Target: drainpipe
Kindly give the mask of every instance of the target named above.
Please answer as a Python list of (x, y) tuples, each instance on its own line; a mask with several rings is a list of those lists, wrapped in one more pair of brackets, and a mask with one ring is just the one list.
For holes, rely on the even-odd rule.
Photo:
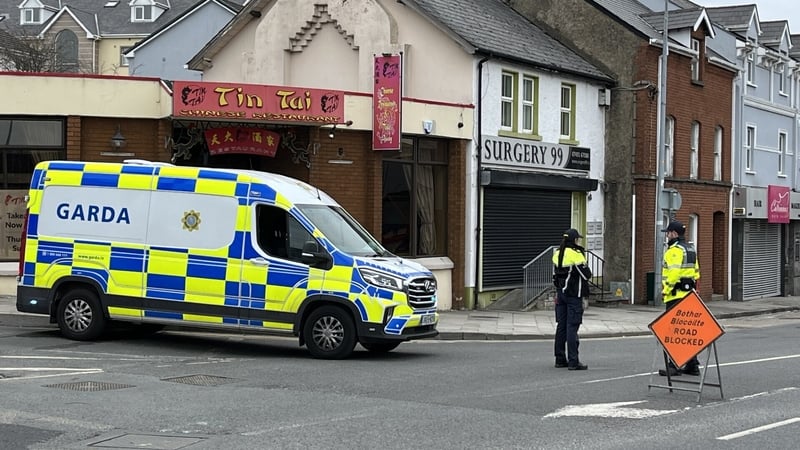
[(483, 65), (491, 58), (491, 53), (481, 59), (478, 63), (477, 70), (478, 83), (477, 92), (477, 150), (476, 181), (476, 211), (475, 244), (475, 267), (474, 290), (474, 302), (473, 309), (478, 309), (478, 287), (480, 275), (481, 233), (482, 209), (481, 211), (482, 183), (481, 184), (482, 171), (482, 74)]

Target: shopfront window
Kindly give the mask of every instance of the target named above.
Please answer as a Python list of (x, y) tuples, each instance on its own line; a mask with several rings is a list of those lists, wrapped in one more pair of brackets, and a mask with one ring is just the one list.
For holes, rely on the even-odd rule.
[(402, 139), (401, 151), (385, 154), (383, 165), (382, 210), (383, 214), (381, 243), (390, 251), (401, 256), (426, 256), (447, 254), (447, 231), (446, 227), (447, 193), (447, 141), (434, 139), (409, 137)]
[(0, 215), (3, 219), (0, 229), (0, 260), (16, 259), (19, 255), (19, 246), (23, 219), (26, 206), (24, 199), (27, 194), (34, 167), (39, 162), (46, 160), (61, 159), (65, 157), (64, 121), (59, 119), (53, 120), (37, 120), (26, 118), (0, 118)]

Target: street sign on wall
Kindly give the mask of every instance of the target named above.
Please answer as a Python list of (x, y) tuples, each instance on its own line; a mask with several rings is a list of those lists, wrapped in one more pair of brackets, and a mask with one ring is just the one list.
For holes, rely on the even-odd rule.
[(657, 338), (659, 342), (677, 367), (683, 366), (693, 357), (697, 355), (711, 345), (724, 334), (724, 330), (714, 317), (696, 292), (694, 290), (681, 300), (675, 300), (679, 303), (663, 313), (648, 326)]

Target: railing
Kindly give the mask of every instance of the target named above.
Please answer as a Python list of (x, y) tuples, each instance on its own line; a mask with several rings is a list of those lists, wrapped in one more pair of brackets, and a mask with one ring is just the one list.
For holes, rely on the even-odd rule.
[[(553, 288), (552, 275), (553, 271), (552, 255), (557, 246), (550, 246), (523, 267), (523, 292), (522, 307), (526, 308)], [(604, 291), (604, 282), (603, 278), (604, 260), (592, 251), (586, 251), (587, 265), (591, 269), (593, 276), (589, 281), (590, 287), (590, 295), (599, 295), (602, 302)]]

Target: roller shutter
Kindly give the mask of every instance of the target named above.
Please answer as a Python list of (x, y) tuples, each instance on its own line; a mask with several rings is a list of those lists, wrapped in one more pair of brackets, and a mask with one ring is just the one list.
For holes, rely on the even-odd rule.
[(559, 244), (563, 232), (571, 226), (571, 191), (549, 191), (486, 187), (484, 193), (482, 249), (482, 288), (506, 288), (521, 287), (523, 283), (523, 272), (522, 267), (550, 246)]
[[(781, 292), (781, 240), (779, 224), (770, 224), (763, 220), (749, 220), (744, 222), (744, 246), (742, 298), (746, 300), (765, 297), (779, 296)], [(701, 280), (703, 275), (701, 259)]]

